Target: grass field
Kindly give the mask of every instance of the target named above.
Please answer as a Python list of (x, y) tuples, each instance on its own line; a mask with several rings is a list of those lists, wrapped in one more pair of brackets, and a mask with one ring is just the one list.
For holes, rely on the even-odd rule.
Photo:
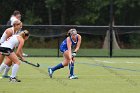
[[(32, 56), (57, 56), (58, 52), (58, 49), (41, 49), (43, 48), (39, 49), (32, 48), (30, 49), (24, 49), (24, 52)], [(109, 49), (80, 49), (77, 54), (77, 56), (109, 56)], [(140, 56), (140, 49), (113, 49), (113, 56)], [(60, 56), (62, 56), (61, 52), (59, 52)]]
[(140, 59), (138, 58), (92, 58), (80, 57), (76, 59), (75, 70), (76, 75), (80, 78), (76, 80), (70, 80), (66, 77), (68, 77), (68, 69), (67, 67), (55, 72), (53, 75), (53, 79), (50, 79), (48, 75), (47, 70), (48, 66), (53, 66), (61, 62), (63, 58), (49, 57), (42, 57), (34, 58), (36, 57), (31, 57), (26, 59), (29, 61), (35, 63), (39, 63), (41, 66), (38, 68), (36, 68), (24, 63), (21, 64), (18, 74), (18, 78), (22, 80), (22, 82), (18, 83), (10, 83), (8, 79), (0, 79), (0, 93), (139, 93), (140, 85)]

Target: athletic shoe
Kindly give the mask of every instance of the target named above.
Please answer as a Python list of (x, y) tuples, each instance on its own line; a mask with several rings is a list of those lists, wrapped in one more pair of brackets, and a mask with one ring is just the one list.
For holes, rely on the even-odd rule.
[(10, 78), (10, 76), (6, 75), (2, 75), (2, 78)]
[(69, 79), (78, 79), (78, 77), (74, 75), (70, 76), (69, 75)]
[(21, 80), (18, 80), (15, 76), (14, 78), (10, 77), (10, 81), (8, 82), (21, 82)]
[(23, 53), (22, 55), (25, 57), (28, 57), (28, 54)]
[(51, 68), (48, 68), (48, 72), (51, 79), (52, 77), (53, 72)]
[(72, 76), (77, 77), (77, 78), (79, 77), (75, 75), (69, 75), (68, 78), (70, 78)]

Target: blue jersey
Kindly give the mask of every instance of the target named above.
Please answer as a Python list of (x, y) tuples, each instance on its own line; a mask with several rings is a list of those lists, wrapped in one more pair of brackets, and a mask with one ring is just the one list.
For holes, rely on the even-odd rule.
[[(60, 48), (60, 50), (63, 54), (67, 49), (68, 51), (67, 42), (67, 38), (61, 43)], [(70, 38), (70, 39), (72, 43), (71, 47), (76, 46), (78, 41), (78, 35), (76, 35), (76, 42), (73, 41), (71, 37)]]

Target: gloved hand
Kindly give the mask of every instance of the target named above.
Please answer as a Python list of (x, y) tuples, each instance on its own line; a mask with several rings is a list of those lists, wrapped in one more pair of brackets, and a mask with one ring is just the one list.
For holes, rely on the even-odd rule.
[(22, 58), (18, 58), (20, 59), (18, 60), (25, 61), (25, 58), (23, 57)]
[(72, 56), (75, 57), (76, 56), (76, 52), (72, 52)]

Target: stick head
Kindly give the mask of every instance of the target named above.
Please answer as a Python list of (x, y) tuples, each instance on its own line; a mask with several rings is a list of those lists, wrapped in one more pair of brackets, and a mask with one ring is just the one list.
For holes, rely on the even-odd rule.
[(36, 67), (40, 67), (40, 63), (39, 65), (38, 62)]

